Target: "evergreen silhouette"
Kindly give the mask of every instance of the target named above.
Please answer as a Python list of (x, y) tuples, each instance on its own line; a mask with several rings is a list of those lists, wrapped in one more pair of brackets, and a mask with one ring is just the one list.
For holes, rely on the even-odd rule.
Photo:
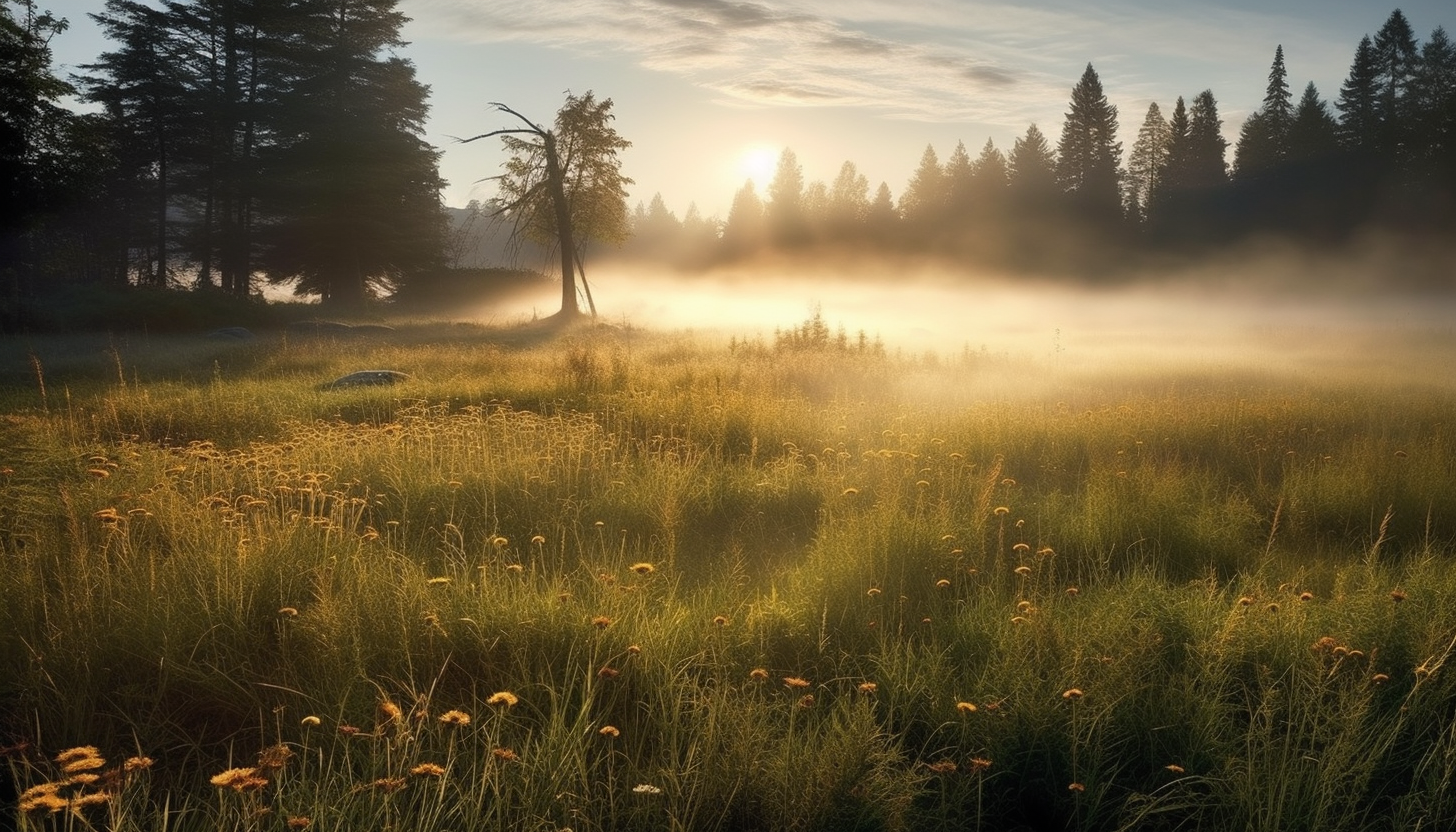
[(1078, 84), (1074, 86), (1057, 151), (1057, 181), (1079, 214), (1086, 219), (1104, 222), (1121, 217), (1122, 202), (1119, 185), (1121, 145), (1117, 138), (1117, 108), (1109, 103), (1095, 69), (1089, 62)]

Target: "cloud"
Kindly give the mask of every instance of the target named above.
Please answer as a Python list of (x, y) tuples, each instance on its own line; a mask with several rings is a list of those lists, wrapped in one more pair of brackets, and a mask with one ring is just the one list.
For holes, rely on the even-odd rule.
[[(1165, 95), (1133, 54), (1181, 53), (1183, 61), (1199, 62), (1176, 18), (1138, 0), (1091, 5), (1063, 0), (1042, 0), (1034, 5), (958, 0), (557, 0), (524, 4), (518, 0), (405, 0), (403, 11), (434, 37), (481, 42), (517, 41), (582, 52), (623, 54), (646, 69), (674, 74), (739, 107), (824, 106), (863, 108), (887, 117), (937, 122), (977, 122), (1019, 129), (1060, 109), (1085, 62), (1094, 60), (1107, 86), (1125, 96)], [(1184, 20), (1197, 19), (1197, 44), (1247, 48), (1256, 13), (1182, 8), (1176, 13)]]

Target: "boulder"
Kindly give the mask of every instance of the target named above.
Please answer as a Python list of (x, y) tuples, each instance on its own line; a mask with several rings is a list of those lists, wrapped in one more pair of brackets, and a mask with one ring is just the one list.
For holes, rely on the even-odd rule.
[(411, 376), (403, 372), (391, 370), (365, 370), (348, 374), (323, 385), (323, 389), (341, 389), (365, 386), (388, 386), (409, 380)]

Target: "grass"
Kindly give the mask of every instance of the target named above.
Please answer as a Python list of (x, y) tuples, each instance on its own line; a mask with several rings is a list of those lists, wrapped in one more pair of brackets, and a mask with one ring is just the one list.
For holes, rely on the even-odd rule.
[[(1456, 462), (1449, 425), (1456, 392), (1440, 386), (1228, 369), (1091, 372), (983, 352), (909, 356), (853, 339), (816, 338), (809, 324), (771, 342), (590, 329), (554, 342), (464, 326), (410, 325), (386, 341), (271, 339), (235, 346), (175, 336), (34, 339), (0, 344), (0, 731), (14, 794), (2, 810), (24, 829), (959, 829), (1440, 829), (1456, 820), (1456, 748), (1448, 658), (1456, 647)], [(403, 369), (415, 378), (396, 388), (322, 390), (320, 383), (365, 366)]]

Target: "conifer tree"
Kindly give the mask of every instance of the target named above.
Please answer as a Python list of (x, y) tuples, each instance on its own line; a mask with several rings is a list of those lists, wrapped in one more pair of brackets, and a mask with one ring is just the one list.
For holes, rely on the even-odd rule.
[(1288, 161), (1299, 163), (1306, 163), (1330, 158), (1339, 151), (1339, 125), (1330, 112), (1327, 104), (1320, 97), (1315, 84), (1311, 81), (1306, 87), (1299, 102), (1295, 107), (1288, 137)]
[(1367, 36), (1360, 41), (1348, 75), (1334, 106), (1339, 112), (1340, 137), (1343, 147), (1353, 151), (1374, 151), (1379, 139), (1379, 59), (1371, 39)]
[(1056, 159), (1045, 136), (1035, 124), (1031, 124), (1024, 135), (1015, 141), (1008, 160), (1009, 188), (1019, 201), (1039, 201), (1056, 190)]
[(1062, 189), (1087, 218), (1108, 219), (1120, 217), (1122, 203), (1119, 186), (1121, 144), (1117, 140), (1117, 109), (1108, 102), (1095, 69), (1089, 62), (1078, 84), (1074, 85), (1057, 152), (1057, 180)]
[(927, 145), (916, 170), (909, 181), (900, 199), (899, 212), (905, 221), (923, 228), (938, 220), (941, 216), (946, 204), (946, 187), (945, 176), (933, 146)]
[(1171, 130), (1157, 103), (1153, 102), (1149, 107), (1143, 123), (1129, 155), (1126, 184), (1128, 215), (1134, 219), (1145, 220), (1153, 194), (1156, 190), (1167, 166), (1171, 136)]
[(839, 232), (846, 232), (865, 221), (870, 203), (868, 180), (851, 161), (845, 161), (830, 188), (829, 195), (831, 228)]

